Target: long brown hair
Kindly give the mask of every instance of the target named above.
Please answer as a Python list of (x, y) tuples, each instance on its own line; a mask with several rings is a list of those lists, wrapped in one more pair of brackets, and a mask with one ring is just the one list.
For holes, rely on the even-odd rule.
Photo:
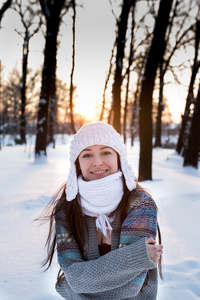
[[(49, 222), (49, 228), (45, 246), (47, 250), (47, 255), (45, 259), (42, 264), (42, 267), (46, 267), (44, 271), (48, 270), (51, 266), (52, 262), (56, 249), (56, 241), (55, 220), (55, 215), (61, 210), (65, 210), (65, 221), (71, 233), (75, 238), (79, 246), (81, 253), (83, 253), (83, 245), (81, 235), (82, 237), (82, 231), (84, 220), (81, 209), (80, 204), (79, 206), (78, 196), (71, 202), (66, 201), (66, 181), (56, 193), (46, 207), (43, 212), (41, 217), (35, 220), (42, 220), (43, 224)], [(64, 275), (60, 268), (58, 275), (58, 280)]]

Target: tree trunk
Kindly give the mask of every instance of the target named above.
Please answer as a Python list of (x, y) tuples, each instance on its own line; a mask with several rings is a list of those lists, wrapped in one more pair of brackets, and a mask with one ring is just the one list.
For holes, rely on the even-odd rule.
[[(56, 87), (55, 83), (56, 75), (56, 66), (57, 44), (57, 37), (59, 29), (60, 21), (60, 13), (63, 6), (65, 0), (61, 0), (63, 1), (54, 2), (50, 8), (48, 16), (46, 15), (47, 26), (46, 33), (46, 38), (44, 56), (44, 64), (42, 74), (42, 84), (38, 109), (37, 135), (36, 140), (35, 151), (35, 155), (46, 154), (46, 149), (48, 138), (49, 116), (48, 111), (50, 102), (56, 101)], [(51, 131), (51, 140), (53, 135)]]
[(124, 0), (123, 3), (122, 10), (118, 24), (117, 49), (115, 74), (114, 75), (113, 94), (114, 102), (113, 109), (114, 113), (113, 126), (120, 134), (121, 132), (121, 94), (122, 74), (123, 64), (126, 35), (128, 19), (130, 8), (135, 5), (135, 0)]
[(126, 91), (125, 102), (124, 109), (123, 126), (123, 132), (124, 142), (126, 145), (127, 136), (126, 132), (127, 118), (127, 113), (128, 101), (129, 93), (130, 75), (130, 71), (131, 65), (133, 61), (133, 45), (134, 29), (135, 25), (134, 14), (134, 6), (132, 9), (132, 16), (131, 33), (130, 50), (129, 54), (129, 58), (127, 72), (127, 80)]
[(194, 109), (194, 111), (191, 124), (190, 131), (187, 148), (185, 152), (184, 162), (184, 166), (191, 166), (197, 168), (198, 168), (198, 157), (200, 150), (200, 85), (199, 83), (199, 88)]
[(24, 144), (26, 143), (26, 116), (25, 112), (26, 104), (26, 90), (27, 72), (28, 63), (29, 45), (29, 35), (27, 29), (25, 32), (25, 35), (23, 47), (23, 52), (22, 71), (22, 78), (21, 97), (21, 106), (20, 125), (20, 131), (21, 143)]
[(148, 55), (147, 60), (146, 66), (144, 74), (144, 79), (142, 85), (140, 100), (140, 118), (139, 122), (140, 128), (140, 148), (139, 171), (139, 180), (152, 180), (152, 99), (155, 79), (158, 66), (164, 54), (165, 48), (165, 35), (168, 24), (169, 16), (173, 0), (161, 0), (158, 15), (156, 21), (154, 30), (154, 34), (152, 44)]
[[(101, 112), (99, 120), (102, 121), (103, 121), (103, 118), (105, 106), (105, 96), (108, 84), (111, 74), (113, 65), (112, 62), (114, 54), (114, 52), (116, 45), (116, 40), (115, 40), (112, 50), (111, 54), (110, 63), (109, 69), (105, 82), (104, 90), (103, 94), (103, 98)], [(108, 122), (109, 124), (111, 123), (109, 122)]]
[(161, 137), (162, 135), (162, 120), (163, 102), (163, 94), (164, 80), (164, 76), (162, 68), (162, 64), (161, 63), (160, 70), (160, 78), (159, 95), (159, 100), (157, 112), (156, 125), (156, 129), (155, 142), (154, 147), (162, 147)]
[(181, 129), (180, 130), (176, 151), (180, 154), (183, 148), (184, 142), (184, 134), (190, 111), (190, 106), (193, 101), (193, 89), (195, 81), (198, 71), (200, 67), (200, 62), (198, 62), (198, 55), (200, 39), (200, 21), (197, 21), (196, 26), (196, 31), (195, 48), (194, 63), (193, 61), (192, 72), (189, 87), (188, 92), (184, 113), (184, 114), (182, 117)]
[(192, 66), (192, 73), (188, 91), (188, 93), (185, 106), (184, 113), (182, 116), (181, 128), (180, 129), (179, 136), (176, 148), (176, 150), (180, 155), (182, 151), (184, 146), (184, 135), (186, 127), (187, 122), (189, 117), (190, 111), (190, 106), (193, 102), (194, 98), (193, 90), (195, 81), (200, 65), (200, 63), (197, 64)]
[(53, 148), (55, 148), (55, 141), (54, 136), (55, 128), (57, 117), (57, 98), (55, 93), (54, 98), (50, 98), (49, 105), (49, 110), (48, 114), (49, 118), (48, 122), (47, 139), (47, 145), (51, 143), (53, 144)]
[(135, 96), (134, 104), (133, 102), (132, 109), (131, 125), (130, 128), (131, 144), (132, 148), (134, 144), (134, 142), (135, 136), (137, 131), (138, 117), (137, 119), (138, 109), (138, 103), (137, 105), (138, 100)]
[(75, 64), (75, 30), (76, 12), (76, 5), (75, 0), (72, 0), (73, 12), (74, 12), (73, 17), (72, 33), (73, 35), (72, 53), (72, 66), (70, 78), (70, 110), (71, 128), (74, 135), (76, 132), (74, 124), (74, 120), (73, 115), (74, 117), (73, 110), (73, 94), (74, 88), (73, 83), (73, 79)]

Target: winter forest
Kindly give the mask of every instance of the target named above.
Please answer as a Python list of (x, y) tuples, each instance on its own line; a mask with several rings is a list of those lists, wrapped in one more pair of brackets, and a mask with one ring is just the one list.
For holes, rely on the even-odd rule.
[[(20, 285), (24, 277), (30, 275), (20, 258), (22, 254), (17, 258), (16, 266), (7, 280), (0, 271), (0, 300), (30, 300), (61, 299), (53, 290), (55, 272), (50, 273), (46, 279), (39, 269), (42, 254), (34, 250), (44, 246), (44, 230), (36, 243), (36, 236), (41, 229), (31, 222), (42, 210), (58, 187), (66, 179), (69, 141), (83, 124), (94, 121), (103, 121), (112, 125), (121, 135), (127, 147), (128, 156), (134, 168), (138, 180), (153, 193), (163, 219), (164, 241), (168, 245), (169, 251), (166, 255), (166, 282), (161, 284), (158, 300), (172, 299), (176, 298), (181, 300), (200, 299), (200, 244), (195, 235), (200, 229), (198, 218), (200, 191), (200, 175), (199, 171), (200, 147), (200, 0), (56, 0), (0, 0), (0, 156), (2, 192), (1, 198), (2, 206), (0, 231), (4, 233), (2, 240), (3, 249), (1, 269), (9, 273), (11, 262), (6, 265), (5, 260), (13, 255), (12, 246), (6, 239), (18, 225), (20, 237), (25, 233), (20, 221), (33, 233), (34, 246), (27, 248), (29, 258), (37, 265), (37, 269), (31, 269), (33, 276), (26, 284), (26, 289)], [(21, 251), (21, 245), (32, 242), (26, 233), (21, 242), (15, 237), (13, 242), (19, 252), (26, 256), (26, 252)], [(190, 225), (188, 231), (183, 232), (186, 219)], [(177, 253), (172, 255), (172, 249), (177, 242)], [(35, 187), (31, 187), (26, 178), (30, 177)], [(181, 250), (187, 238), (187, 249)], [(185, 206), (181, 214), (180, 207), (183, 202)], [(171, 232), (172, 223), (177, 230)], [(48, 291), (47, 282), (52, 285)], [(169, 207), (175, 208), (173, 214)], [(171, 284), (176, 281), (176, 288)]]

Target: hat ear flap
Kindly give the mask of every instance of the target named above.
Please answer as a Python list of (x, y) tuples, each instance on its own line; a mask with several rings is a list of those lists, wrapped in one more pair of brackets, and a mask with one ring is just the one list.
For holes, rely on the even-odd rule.
[(68, 174), (66, 189), (66, 198), (69, 202), (73, 200), (77, 196), (78, 192), (78, 184), (76, 168), (75, 164), (74, 162), (71, 166), (71, 167)]
[(131, 191), (135, 189), (137, 185), (136, 183), (136, 179), (134, 173), (130, 164), (129, 164), (127, 159), (125, 158), (127, 157), (120, 156), (121, 169), (124, 176), (126, 185), (129, 191)]

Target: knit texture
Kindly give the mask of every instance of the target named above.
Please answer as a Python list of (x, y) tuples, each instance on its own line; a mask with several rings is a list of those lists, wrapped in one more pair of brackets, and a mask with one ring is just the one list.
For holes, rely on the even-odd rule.
[[(65, 216), (63, 211), (59, 211), (55, 216), (56, 222), (57, 246), (58, 260), (61, 267), (65, 274), (65, 278), (60, 281), (60, 285), (56, 285), (57, 292), (65, 299), (87, 299), (114, 300), (121, 299), (152, 300), (156, 299), (157, 289), (157, 268), (153, 261), (149, 258), (146, 243), (146, 238), (151, 237), (156, 238), (157, 226), (157, 209), (155, 204), (151, 197), (144, 192), (132, 192), (130, 206), (128, 210), (128, 214), (120, 229), (120, 216), (117, 215), (113, 223), (111, 251), (104, 256), (100, 256), (98, 246), (94, 218), (86, 216), (86, 220), (89, 232), (89, 237), (86, 233), (84, 237), (85, 253), (88, 260), (84, 260), (76, 242), (67, 229), (64, 220)], [(144, 284), (148, 271), (148, 285)]]
[(118, 170), (118, 172), (97, 180), (87, 181), (83, 180), (81, 175), (80, 177), (79, 175), (78, 182), (80, 198), (80, 204), (82, 208), (83, 214), (92, 217), (96, 217), (96, 225), (99, 230), (107, 237), (107, 229), (111, 231), (113, 229), (109, 223), (113, 221), (113, 217), (109, 218), (110, 213), (112, 213), (118, 206), (121, 201), (124, 192), (123, 191), (124, 187), (123, 186), (122, 172)]
[(125, 178), (127, 188), (131, 191), (136, 188), (135, 177), (131, 165), (128, 163), (125, 146), (120, 136), (113, 127), (108, 124), (101, 122), (94, 122), (85, 125), (75, 134), (70, 147), (70, 160), (71, 166), (68, 174), (66, 190), (67, 201), (72, 201), (76, 196), (78, 192), (78, 187), (76, 169), (75, 162), (81, 152), (86, 148), (90, 146), (97, 145), (104, 145), (109, 147), (115, 150), (119, 155), (121, 166), (122, 171)]

